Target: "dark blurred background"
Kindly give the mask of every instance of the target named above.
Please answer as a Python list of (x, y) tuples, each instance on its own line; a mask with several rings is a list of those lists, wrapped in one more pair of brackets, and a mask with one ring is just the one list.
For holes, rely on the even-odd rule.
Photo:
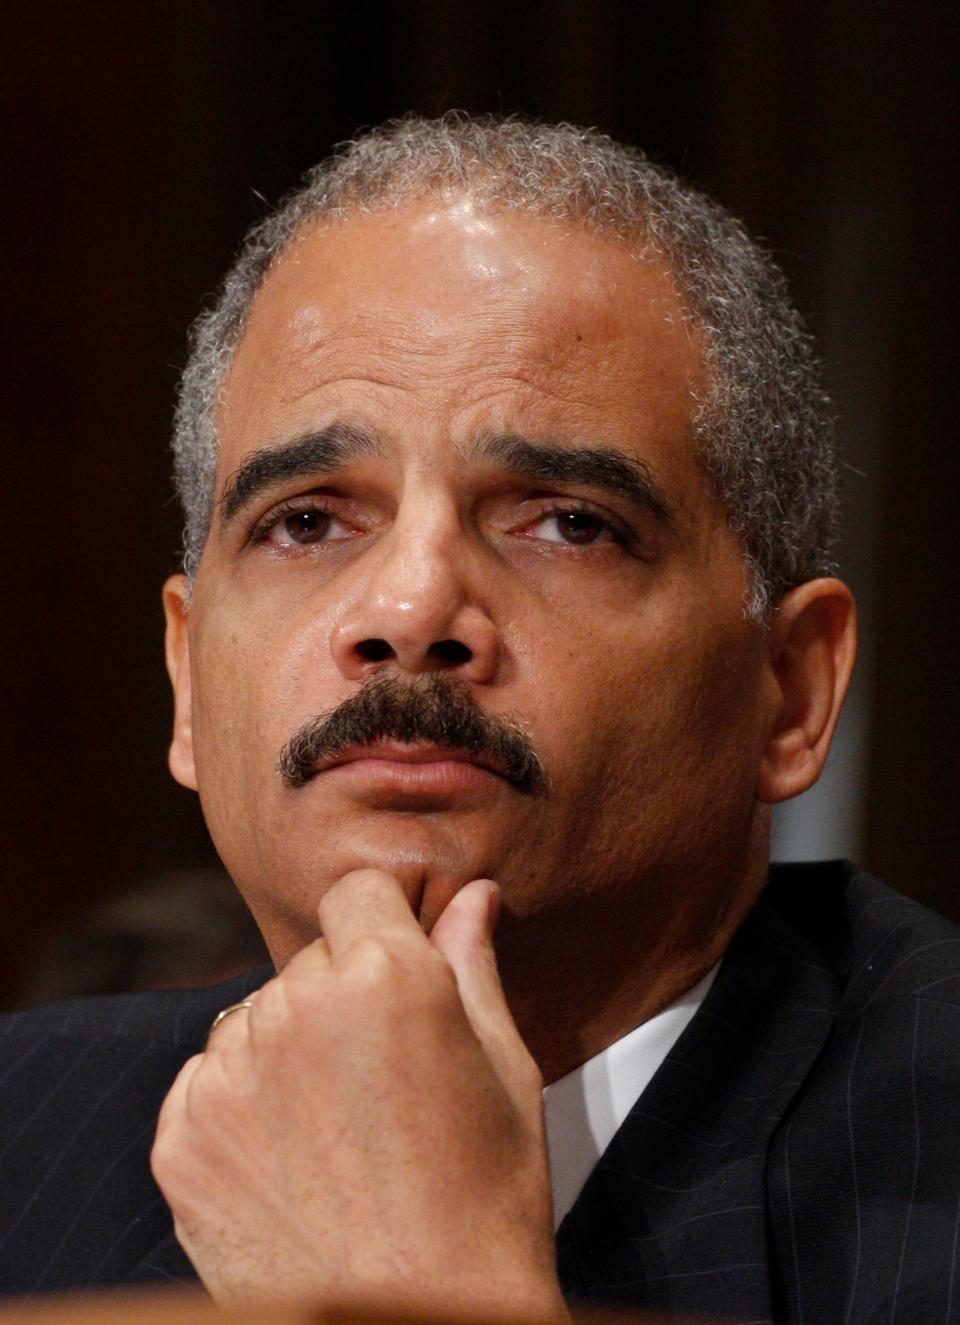
[(956, 237), (956, 26), (946, 5), (753, 1), (693, 4), (407, 0), (406, 4), (44, 3), (3, 7), (3, 226), (5, 554), (5, 866), (0, 999), (13, 1000), (41, 931), (82, 932), (84, 908), (183, 869), (204, 871), (213, 860), (194, 798), (171, 782), (164, 763), (170, 712), (161, 654), (160, 582), (175, 566), (179, 530), (168, 477), (168, 421), (188, 324), (217, 282), (247, 226), (310, 165), (358, 128), (404, 111), (499, 110), (590, 123), (638, 145), (715, 194), (774, 248), (826, 354), (840, 422), (848, 532), (842, 562), (863, 603), (865, 659), (826, 785), (781, 817), (777, 849), (782, 856), (853, 852), (896, 885), (957, 917), (958, 789), (957, 581), (956, 300), (948, 285)]

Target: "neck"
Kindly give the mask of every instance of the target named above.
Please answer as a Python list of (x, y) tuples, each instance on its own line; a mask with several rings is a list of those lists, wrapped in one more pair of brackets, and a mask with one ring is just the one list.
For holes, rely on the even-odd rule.
[(506, 925), (496, 944), (501, 978), (516, 1023), (543, 1076), (544, 1084), (557, 1080), (657, 1013), (693, 986), (718, 962), (764, 886), (768, 866), (766, 841), (760, 850), (751, 850), (750, 868), (726, 882), (726, 887), (691, 896), (687, 887), (688, 908), (676, 915), (651, 903), (651, 897), (676, 897), (667, 887), (629, 891), (614, 899), (582, 898), (547, 916)]

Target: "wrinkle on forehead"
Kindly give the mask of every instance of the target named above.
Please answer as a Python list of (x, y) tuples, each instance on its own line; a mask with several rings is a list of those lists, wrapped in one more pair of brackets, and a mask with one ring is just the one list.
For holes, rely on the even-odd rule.
[[(256, 299), (227, 380), (219, 417), (224, 443), (244, 432), (247, 447), (285, 424), (284, 413), (325, 408), (331, 394), (345, 389), (357, 402), (373, 387), (373, 409), (389, 408), (389, 392), (419, 393), (421, 408), (442, 415), (519, 389), (518, 405), (540, 401), (565, 407), (660, 415), (663, 427), (690, 437), (694, 398), (701, 390), (705, 370), (696, 332), (684, 316), (671, 276), (659, 259), (639, 261), (622, 241), (586, 233), (550, 220), (513, 213), (493, 218), (434, 204), (387, 214), (363, 214), (332, 225), (323, 223), (304, 231), (270, 273)], [(480, 252), (499, 263), (495, 277), (477, 270), (472, 259)]]
[[(301, 309), (292, 337), (281, 337), (262, 345), (255, 361), (244, 365), (245, 392), (260, 396), (267, 387), (279, 405), (294, 404), (329, 385), (351, 381), (401, 390), (441, 390), (458, 381), (464, 399), (497, 383), (504, 388), (513, 383), (559, 400), (597, 403), (610, 397), (606, 374), (616, 374), (627, 389), (623, 369), (625, 359), (644, 360), (644, 379), (652, 389), (677, 385), (676, 361), (668, 365), (648, 351), (663, 341), (652, 328), (647, 335), (627, 336), (621, 326), (590, 327), (587, 320), (562, 324), (504, 311), (491, 316), (469, 312), (453, 320), (418, 316), (415, 323), (393, 317), (357, 314), (349, 328), (332, 327), (323, 309)], [(697, 382), (688, 380), (685, 398), (692, 401)]]

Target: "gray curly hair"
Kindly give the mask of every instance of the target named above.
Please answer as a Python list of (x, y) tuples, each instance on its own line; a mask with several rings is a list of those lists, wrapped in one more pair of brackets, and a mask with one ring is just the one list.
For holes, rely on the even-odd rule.
[(400, 206), (432, 194), (467, 194), (480, 209), (515, 209), (611, 234), (664, 259), (674, 276), (686, 312), (704, 340), (710, 385), (696, 407), (695, 434), (700, 458), (742, 544), (752, 583), (747, 614), (762, 622), (777, 599), (791, 587), (834, 569), (830, 554), (837, 526), (837, 482), (831, 422), (810, 337), (788, 296), (783, 276), (771, 257), (749, 238), (740, 222), (637, 150), (592, 129), (453, 113), (438, 119), (402, 118), (365, 133), (309, 172), (303, 184), (250, 232), (215, 301), (193, 326), (189, 359), (182, 376), (175, 418), (175, 481), (185, 514), (184, 569), (192, 578), (199, 564), (213, 513), (218, 401), (257, 289), (305, 222)]

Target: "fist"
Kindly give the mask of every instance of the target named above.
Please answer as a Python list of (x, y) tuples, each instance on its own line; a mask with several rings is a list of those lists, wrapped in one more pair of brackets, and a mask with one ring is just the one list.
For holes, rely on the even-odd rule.
[(345, 876), (325, 895), (318, 911), (322, 935), (215, 1031), (205, 1052), (186, 1063), (163, 1105), (152, 1159), (154, 1174), (172, 1210), (178, 1237), (210, 1293), (224, 1305), (260, 1299), (444, 1312), (512, 1313), (545, 1318), (564, 1313), (555, 1271), (540, 1076), (514, 1025), (501, 990), (491, 940), (496, 911), (496, 886), (477, 879), (455, 895), (429, 938), (421, 931), (397, 879), (367, 869)]

